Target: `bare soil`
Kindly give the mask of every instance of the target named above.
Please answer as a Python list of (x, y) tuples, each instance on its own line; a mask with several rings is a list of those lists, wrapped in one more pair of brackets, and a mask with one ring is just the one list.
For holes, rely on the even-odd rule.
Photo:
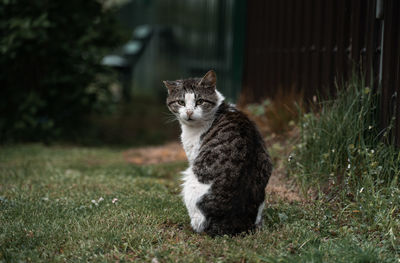
[(139, 165), (149, 165), (165, 163), (181, 161), (186, 161), (186, 156), (184, 150), (179, 142), (172, 142), (159, 146), (152, 146), (148, 147), (136, 148), (124, 152), (124, 156), (125, 160), (131, 163)]

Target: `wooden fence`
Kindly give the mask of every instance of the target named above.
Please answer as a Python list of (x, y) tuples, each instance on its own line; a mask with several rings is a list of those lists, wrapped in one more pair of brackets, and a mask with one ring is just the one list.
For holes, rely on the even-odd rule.
[(243, 93), (248, 101), (257, 101), (266, 97), (273, 97), (279, 89), (288, 92), (292, 89), (303, 92), (306, 99), (318, 94), (332, 94), (335, 89), (335, 81), (345, 81), (351, 76), (353, 68), (361, 71), (366, 78), (367, 85), (382, 88), (382, 93), (380, 106), (380, 120), (382, 127), (387, 127), (392, 116), (397, 116), (394, 131), (394, 143), (400, 147), (400, 0), (264, 0), (262, 1), (247, 1), (247, 29), (245, 59), (243, 82)]

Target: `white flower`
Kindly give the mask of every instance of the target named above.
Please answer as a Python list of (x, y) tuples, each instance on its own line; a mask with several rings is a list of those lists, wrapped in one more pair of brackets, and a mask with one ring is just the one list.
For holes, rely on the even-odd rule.
[(288, 160), (288, 162), (291, 162), (293, 158), (293, 156), (291, 155), (289, 155)]
[(113, 205), (114, 204), (119, 200), (117, 198), (113, 198), (112, 201)]
[(105, 200), (104, 199), (103, 197), (102, 197), (100, 197), (97, 202), (99, 203)]
[(368, 128), (370, 130), (374, 127), (370, 125)]
[(317, 101), (317, 96), (315, 95), (314, 94), (312, 98), (314, 103), (318, 102)]

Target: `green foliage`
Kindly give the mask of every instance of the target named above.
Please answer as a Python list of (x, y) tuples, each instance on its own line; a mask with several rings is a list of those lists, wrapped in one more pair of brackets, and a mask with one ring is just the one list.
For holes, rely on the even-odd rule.
[(104, 10), (100, 1), (92, 0), (85, 1), (73, 0), (68, 1), (28, 0), (0, 0), (0, 30), (1, 34), (0, 43), (0, 81), (2, 85), (0, 94), (0, 141), (41, 140), (67, 134), (79, 126), (82, 116), (91, 112), (104, 109), (109, 98), (108, 83), (112, 76), (110, 72), (100, 65), (101, 58), (122, 42), (125, 37), (118, 25), (113, 10)]

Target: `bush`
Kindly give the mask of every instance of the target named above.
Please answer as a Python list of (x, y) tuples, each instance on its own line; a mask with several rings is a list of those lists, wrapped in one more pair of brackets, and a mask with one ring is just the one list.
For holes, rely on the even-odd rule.
[(82, 124), (82, 116), (97, 110), (102, 110), (109, 98), (108, 83), (112, 75), (110, 71), (100, 65), (101, 58), (124, 41), (125, 36), (119, 28), (113, 11), (104, 9), (101, 3), (95, 0), (81, 1), (77, 0), (61, 1), (35, 0), (0, 0), (0, 29), (2, 37), (0, 39), (0, 80), (2, 84), (0, 96), (0, 141), (27, 141), (46, 140), (67, 135)]

